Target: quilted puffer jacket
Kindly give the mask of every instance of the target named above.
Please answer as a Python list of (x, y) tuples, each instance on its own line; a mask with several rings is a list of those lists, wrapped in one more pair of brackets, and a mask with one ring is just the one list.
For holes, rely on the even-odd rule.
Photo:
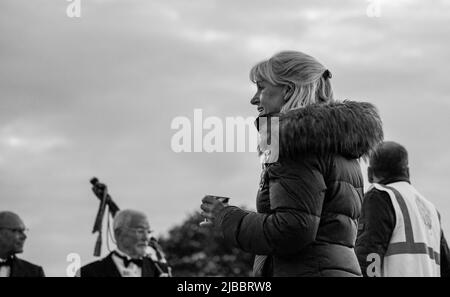
[(347, 101), (324, 104), (311, 105), (279, 116), (279, 136), (280, 144), (278, 161), (264, 167), (256, 201), (257, 212), (246, 211), (234, 206), (225, 207), (219, 214), (215, 222), (227, 241), (245, 251), (258, 255), (254, 261), (264, 259), (262, 269), (255, 267), (261, 271), (263, 276), (357, 276), (362, 275), (354, 249), (363, 194), (363, 180), (358, 158), (367, 156), (370, 152), (383, 138), (382, 124), (376, 108), (370, 103)]

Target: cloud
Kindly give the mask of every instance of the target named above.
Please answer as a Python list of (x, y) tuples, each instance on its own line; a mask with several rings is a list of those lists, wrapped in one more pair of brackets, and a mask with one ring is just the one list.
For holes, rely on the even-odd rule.
[(44, 155), (52, 153), (58, 150), (67, 148), (71, 143), (64, 136), (53, 133), (50, 128), (35, 123), (17, 120), (16, 122), (0, 127), (0, 162), (2, 162), (4, 166), (10, 166), (24, 160), (24, 158), (40, 158)]
[(19, 136), (12, 133), (3, 133), (6, 135), (0, 135), (0, 147), (6, 150), (11, 150), (18, 151), (22, 150), (28, 152), (38, 154), (47, 152), (64, 146), (66, 142), (63, 138), (53, 137), (45, 137), (43, 138), (38, 136), (28, 137)]

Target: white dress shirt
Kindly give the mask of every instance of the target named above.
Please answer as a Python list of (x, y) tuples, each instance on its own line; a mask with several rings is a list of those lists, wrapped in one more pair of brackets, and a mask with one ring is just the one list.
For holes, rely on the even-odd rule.
[[(122, 259), (114, 254), (113, 253), (112, 258), (118, 270), (122, 277), (141, 277), (142, 275), (142, 268), (137, 265), (133, 263), (130, 263), (126, 268), (125, 266)], [(130, 257), (118, 249), (114, 250), (120, 255), (129, 259), (131, 259), (131, 257)]]
[[(0, 269), (0, 277), (8, 277), (10, 276), (11, 268), (8, 266), (1, 266)], [(0, 262), (6, 262), (6, 260), (1, 258), (0, 257)]]

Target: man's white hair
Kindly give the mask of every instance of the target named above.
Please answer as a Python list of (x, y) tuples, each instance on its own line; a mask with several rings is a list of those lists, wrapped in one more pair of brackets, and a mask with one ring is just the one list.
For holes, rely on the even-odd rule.
[(142, 212), (134, 210), (129, 209), (125, 209), (120, 211), (115, 215), (113, 225), (113, 229), (114, 231), (121, 228), (126, 227), (128, 227), (133, 218), (137, 216), (146, 218), (146, 215)]

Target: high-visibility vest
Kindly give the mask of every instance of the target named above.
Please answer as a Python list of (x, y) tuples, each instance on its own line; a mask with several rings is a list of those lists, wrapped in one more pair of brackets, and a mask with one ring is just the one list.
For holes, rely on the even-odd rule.
[(388, 193), (395, 211), (396, 223), (385, 255), (381, 266), (381, 276), (394, 277), (440, 277), (440, 248), (441, 228), (438, 214), (436, 209), (433, 204), (424, 198), (412, 185), (407, 182), (397, 182), (387, 185), (373, 184), (374, 188)]

